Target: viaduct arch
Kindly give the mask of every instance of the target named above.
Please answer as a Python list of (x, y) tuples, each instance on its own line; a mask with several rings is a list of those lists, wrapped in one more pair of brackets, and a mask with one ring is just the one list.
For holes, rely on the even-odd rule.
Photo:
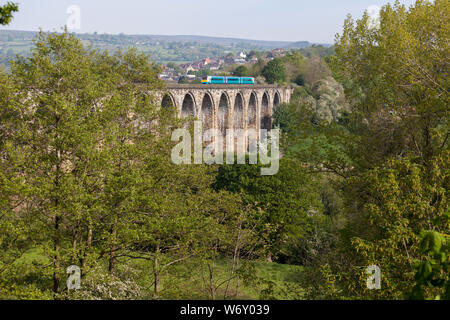
[(161, 107), (175, 107), (177, 111), (178, 117), (187, 117), (192, 116), (202, 120), (204, 129), (217, 128), (225, 135), (227, 129), (254, 129), (258, 131), (261, 129), (271, 129), (273, 111), (279, 104), (289, 102), (293, 91), (293, 87), (283, 87), (275, 85), (205, 85), (183, 84), (169, 84), (166, 91), (158, 93), (157, 97), (161, 103)]

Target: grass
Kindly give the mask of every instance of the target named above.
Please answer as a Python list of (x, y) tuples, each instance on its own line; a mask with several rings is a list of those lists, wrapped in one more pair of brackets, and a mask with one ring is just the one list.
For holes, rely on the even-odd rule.
[[(247, 261), (241, 260), (240, 264), (246, 272), (242, 273), (239, 279), (234, 278), (228, 282), (232, 265), (230, 259), (223, 257), (216, 259), (213, 272), (213, 282), (216, 288), (215, 299), (223, 299), (227, 290), (227, 299), (255, 300), (260, 299), (279, 299), (283, 300), (298, 299), (302, 297), (302, 291), (298, 279), (304, 268), (299, 266), (264, 262), (266, 261)], [(187, 299), (202, 300), (211, 298), (209, 287), (210, 281), (208, 265), (203, 261), (192, 259), (172, 266), (161, 274), (159, 299)], [(50, 260), (41, 249), (30, 249), (15, 261), (11, 276), (16, 282), (24, 284), (22, 289), (24, 297), (28, 294), (24, 291), (35, 290), (49, 293), (52, 284), (50, 270), (42, 266), (49, 265)], [(118, 265), (118, 271), (122, 278), (132, 277), (142, 289), (138, 299), (154, 299), (153, 284), (152, 262), (141, 260), (128, 260), (124, 259)], [(103, 260), (101, 269), (107, 274), (107, 261)], [(29, 295), (35, 298), (42, 298), (47, 296)]]
[[(245, 263), (249, 272), (246, 276), (231, 280), (229, 285), (227, 299), (243, 299), (247, 300), (266, 299), (297, 299), (301, 296), (302, 292), (297, 280), (299, 274), (303, 271), (303, 267), (298, 266), (258, 261), (246, 261)], [(161, 276), (160, 289), (160, 298), (167, 299), (210, 299), (209, 282), (210, 281), (208, 267), (198, 262), (190, 261), (174, 266), (166, 273)], [(213, 281), (216, 287), (216, 299), (223, 299), (224, 297), (231, 268), (231, 262), (229, 259), (221, 258), (216, 260), (215, 267), (213, 273)], [(153, 282), (153, 277), (150, 275), (143, 279), (147, 284)], [(148, 286), (149, 292), (151, 291), (151, 286)], [(141, 268), (146, 266), (140, 264)]]

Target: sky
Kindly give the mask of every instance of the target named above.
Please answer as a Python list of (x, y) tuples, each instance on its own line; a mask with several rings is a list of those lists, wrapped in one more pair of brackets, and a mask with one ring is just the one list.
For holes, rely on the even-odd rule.
[[(15, 14), (13, 21), (9, 26), (0, 29), (35, 31), (41, 29), (45, 31), (60, 31), (64, 25), (70, 25), (73, 31), (81, 33), (136, 34), (181, 35), (197, 35), (240, 38), (257, 40), (306, 41), (317, 43), (333, 43), (335, 34), (340, 32), (347, 14), (351, 14), (354, 17), (360, 17), (367, 8), (375, 9), (395, 0), (222, 0), (77, 0), (13, 0), (19, 3), (19, 12)], [(400, 2), (408, 6), (413, 4), (416, 0), (401, 0)], [(7, 2), (0, 0), (0, 5)]]

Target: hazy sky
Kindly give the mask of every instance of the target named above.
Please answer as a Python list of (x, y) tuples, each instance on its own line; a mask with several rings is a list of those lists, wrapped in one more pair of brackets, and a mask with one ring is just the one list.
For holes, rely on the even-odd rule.
[[(365, 9), (371, 6), (381, 6), (394, 0), (223, 0), (66, 0), (13, 0), (19, 3), (20, 12), (16, 14), (11, 25), (0, 29), (29, 30), (58, 30), (67, 23), (70, 15), (66, 11), (72, 4), (80, 7), (81, 29), (74, 31), (83, 33), (88, 32), (107, 33), (181, 35), (201, 35), (244, 38), (262, 40), (279, 40), (296, 41), (305, 40), (322, 43), (332, 43), (336, 33), (341, 31), (344, 19), (348, 13), (359, 18)], [(400, 2), (406, 5), (414, 4), (415, 0), (401, 0)], [(7, 1), (0, 0), (1, 5)]]

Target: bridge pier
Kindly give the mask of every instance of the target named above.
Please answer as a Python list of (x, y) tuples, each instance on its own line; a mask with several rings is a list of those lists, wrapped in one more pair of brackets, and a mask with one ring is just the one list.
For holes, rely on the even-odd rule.
[(221, 130), (224, 136), (227, 129), (255, 129), (259, 136), (260, 129), (271, 129), (273, 112), (277, 105), (284, 103), (288, 103), (293, 92), (293, 87), (282, 87), (275, 85), (203, 85), (181, 84), (170, 84), (167, 88), (166, 92), (158, 94), (162, 107), (171, 105), (177, 108), (178, 117), (182, 117), (193, 116), (203, 121), (204, 128), (216, 128)]

